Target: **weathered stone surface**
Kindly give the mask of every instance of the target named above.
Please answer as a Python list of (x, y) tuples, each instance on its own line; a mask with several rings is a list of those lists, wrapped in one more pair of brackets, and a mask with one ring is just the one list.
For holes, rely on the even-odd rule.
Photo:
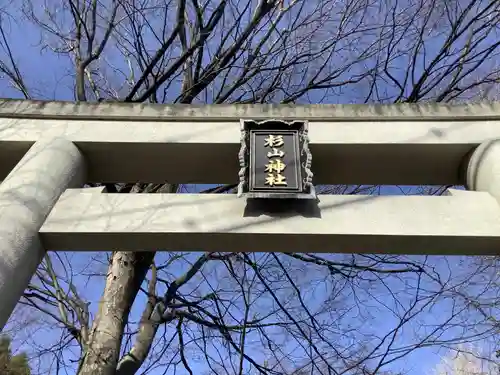
[(48, 139), (36, 143), (28, 152), (12, 172), (0, 185), (0, 330), (2, 329), (36, 269), (45, 251), (40, 241), (38, 232), (45, 219), (61, 194), (69, 187), (81, 186), (85, 178), (85, 165), (83, 157), (77, 148), (69, 141), (62, 139)]
[(489, 193), (454, 191), (446, 196), (350, 196), (320, 195), (320, 204), (310, 201), (303, 201), (295, 207), (295, 212), (272, 210), (267, 202), (259, 206), (232, 195), (188, 194), (106, 194), (84, 189), (67, 191), (56, 204), (40, 231), (44, 244), (51, 250), (101, 250), (119, 248), (125, 251), (142, 250), (208, 251), (334, 252), (431, 254), (497, 254), (500, 243), (500, 209), (495, 199)]

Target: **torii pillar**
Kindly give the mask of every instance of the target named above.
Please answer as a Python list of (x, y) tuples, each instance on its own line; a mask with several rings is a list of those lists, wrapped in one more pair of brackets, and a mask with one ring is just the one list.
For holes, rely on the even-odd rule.
[(483, 143), (473, 151), (468, 162), (466, 174), (466, 185), (469, 190), (487, 192), (492, 196), (500, 203), (500, 138)]
[(29, 150), (6, 178), (0, 185), (0, 331), (2, 330), (36, 270), (45, 253), (38, 232), (52, 208), (63, 192), (68, 188), (82, 186), (85, 180), (85, 165), (83, 156), (72, 142), (59, 138), (37, 141)]

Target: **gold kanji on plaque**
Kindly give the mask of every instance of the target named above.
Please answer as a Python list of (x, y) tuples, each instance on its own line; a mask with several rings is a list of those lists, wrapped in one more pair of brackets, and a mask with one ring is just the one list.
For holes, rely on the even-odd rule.
[(265, 171), (271, 173), (273, 172), (280, 173), (286, 168), (286, 166), (282, 161), (281, 159), (271, 159), (273, 160), (269, 160), (269, 162), (265, 167)]
[(267, 155), (268, 158), (276, 157), (281, 158), (283, 158), (285, 154), (285, 152), (277, 148), (273, 148), (272, 150), (273, 150), (272, 152), (268, 152)]
[(265, 147), (269, 147), (273, 148), (276, 147), (280, 147), (284, 145), (284, 140), (282, 135), (269, 135), (265, 140)]
[(271, 186), (287, 186), (286, 177), (281, 173), (285, 170), (286, 166), (282, 159), (285, 155), (285, 152), (278, 148), (284, 145), (284, 139), (283, 135), (274, 135), (272, 134), (267, 136), (265, 139), (264, 147), (269, 147), (273, 150), (267, 153), (268, 163), (265, 167), (265, 172), (267, 172), (267, 176), (265, 179), (265, 184)]
[(268, 173), (265, 182), (266, 185), (275, 186), (287, 186), (286, 177), (283, 175), (279, 173), (276, 174)]

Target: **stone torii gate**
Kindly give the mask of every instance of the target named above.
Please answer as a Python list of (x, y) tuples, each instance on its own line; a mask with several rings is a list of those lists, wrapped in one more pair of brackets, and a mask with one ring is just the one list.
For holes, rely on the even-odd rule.
[[(347, 105), (329, 106), (247, 105), (179, 106), (108, 103), (99, 104), (19, 101), (1, 101), (0, 107), (0, 201), (0, 331), (4, 325), (36, 269), (45, 251), (113, 250), (240, 251), (334, 252), (430, 254), (500, 254), (500, 140), (500, 102), (454, 106), (429, 104), (421, 105)], [(280, 215), (247, 213), (245, 200), (231, 194), (109, 194), (99, 189), (82, 189), (84, 182), (107, 182), (234, 183), (238, 181), (241, 119), (276, 119), (308, 121), (315, 184), (455, 185), (466, 184), (471, 191), (450, 189), (444, 196), (319, 196), (316, 213)]]

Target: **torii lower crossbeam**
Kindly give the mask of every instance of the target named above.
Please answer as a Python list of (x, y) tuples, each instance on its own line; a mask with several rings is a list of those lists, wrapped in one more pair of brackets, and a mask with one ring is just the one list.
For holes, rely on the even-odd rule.
[(450, 190), (448, 196), (347, 196), (323, 195), (317, 205), (313, 202), (302, 202), (295, 213), (280, 214), (263, 211), (244, 200), (229, 194), (218, 195), (200, 194), (107, 194), (95, 189), (66, 190), (39, 231), (46, 249), (57, 250), (103, 250), (145, 251), (158, 250), (244, 252), (258, 251), (281, 252), (330, 252), (493, 255), (500, 249), (500, 211), (496, 201), (489, 193)]

